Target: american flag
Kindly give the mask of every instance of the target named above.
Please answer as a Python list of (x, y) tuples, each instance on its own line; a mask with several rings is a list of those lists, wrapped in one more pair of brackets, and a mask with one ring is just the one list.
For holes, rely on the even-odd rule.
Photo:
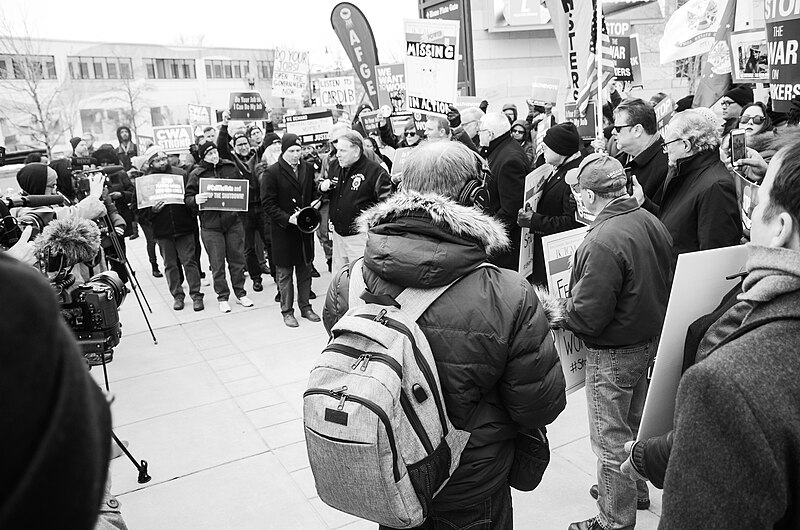
[[(591, 37), (589, 47), (589, 59), (587, 63), (587, 68), (585, 81), (579, 92), (578, 96), (576, 100), (577, 106), (581, 114), (585, 113), (587, 107), (590, 99), (597, 91), (597, 71), (596, 66), (597, 18), (596, 2), (599, 0), (593, 0), (592, 3), (593, 14), (591, 28)], [(610, 82), (614, 77), (614, 62), (611, 55), (610, 42), (606, 27), (605, 21), (603, 16), (602, 23), (601, 39), (602, 55), (601, 63), (602, 71), (602, 89), (605, 90)], [(584, 4), (588, 7), (588, 1)]]

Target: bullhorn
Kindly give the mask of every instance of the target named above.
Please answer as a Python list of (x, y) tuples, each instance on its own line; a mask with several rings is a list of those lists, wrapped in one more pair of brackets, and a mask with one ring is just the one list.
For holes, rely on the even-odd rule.
[(322, 199), (316, 199), (308, 206), (301, 209), (297, 212), (297, 226), (300, 231), (307, 234), (312, 234), (319, 226), (321, 222), (321, 217), (319, 210), (322, 204)]

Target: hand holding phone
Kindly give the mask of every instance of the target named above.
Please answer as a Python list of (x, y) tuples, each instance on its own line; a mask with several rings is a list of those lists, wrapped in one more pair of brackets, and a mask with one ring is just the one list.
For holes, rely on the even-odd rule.
[(736, 166), (740, 166), (739, 161), (742, 159), (747, 157), (746, 135), (744, 130), (735, 129), (730, 132), (730, 157), (732, 165)]

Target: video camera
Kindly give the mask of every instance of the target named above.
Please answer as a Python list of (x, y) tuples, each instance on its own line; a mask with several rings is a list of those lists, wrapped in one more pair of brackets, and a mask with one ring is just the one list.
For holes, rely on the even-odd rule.
[(32, 210), (24, 213), (18, 217), (14, 217), (11, 213), (11, 209), (23, 207), (35, 208), (42, 206), (62, 205), (65, 197), (58, 195), (30, 195), (17, 198), (0, 197), (0, 248), (6, 250), (18, 242), (24, 228), (28, 226), (32, 227), (31, 241), (38, 236), (47, 224), (55, 218), (55, 213), (50, 209)]

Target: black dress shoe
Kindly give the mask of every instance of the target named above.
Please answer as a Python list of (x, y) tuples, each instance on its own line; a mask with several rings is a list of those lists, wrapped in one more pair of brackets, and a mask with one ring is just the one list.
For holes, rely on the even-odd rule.
[(312, 322), (320, 322), (321, 318), (313, 311), (314, 310), (310, 308), (305, 310), (301, 311), (301, 315), (302, 317), (307, 319)]
[(152, 271), (152, 275), (156, 278), (162, 278), (163, 276), (163, 275), (158, 268), (153, 268)]
[[(647, 510), (650, 505), (650, 499), (637, 499), (637, 510)], [(594, 484), (590, 489), (590, 494), (594, 499), (598, 499), (599, 493), (598, 485)]]
[(312, 266), (312, 269), (311, 274), (312, 278), (318, 278), (320, 277), (320, 273), (316, 270), (316, 268)]
[(567, 530), (604, 530), (600, 525), (596, 517), (594, 517), (585, 521), (571, 523)]
[(274, 301), (276, 302), (280, 302), (281, 300), (281, 296), (280, 291), (278, 291), (275, 296)]
[(332, 259), (327, 259), (327, 267), (329, 272), (332, 272)]
[(253, 280), (253, 289), (255, 292), (259, 292), (263, 291), (263, 287), (262, 280), (259, 278)]
[(317, 295), (311, 290), (309, 295), (309, 299), (312, 300), (316, 299)]

